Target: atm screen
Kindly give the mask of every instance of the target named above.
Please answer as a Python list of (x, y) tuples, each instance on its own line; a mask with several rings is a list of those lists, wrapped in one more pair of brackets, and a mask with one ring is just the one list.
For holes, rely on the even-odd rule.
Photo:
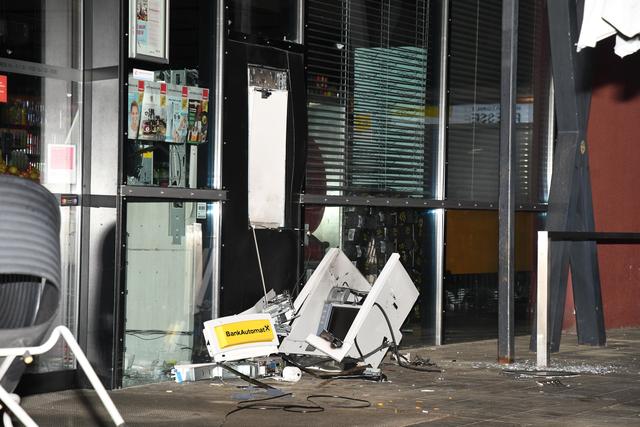
[(335, 337), (343, 341), (345, 338), (359, 310), (359, 306), (332, 305), (328, 324), (326, 329)]

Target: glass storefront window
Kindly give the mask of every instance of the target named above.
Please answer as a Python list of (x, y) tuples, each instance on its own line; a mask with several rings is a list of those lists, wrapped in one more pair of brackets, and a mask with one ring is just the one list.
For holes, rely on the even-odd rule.
[(425, 0), (410, 2), (392, 0), (384, 2), (369, 0), (326, 2), (322, 0), (306, 1), (308, 12), (306, 39), (307, 46), (308, 145), (306, 175), (306, 192), (312, 194), (347, 195), (381, 195), (393, 197), (434, 197), (436, 169), (435, 164), (438, 133), (438, 38), (436, 2)]
[(123, 380), (123, 387), (169, 380), (170, 369), (177, 363), (207, 362), (209, 358), (201, 333), (203, 322), (212, 319), (211, 283), (205, 279), (212, 246), (213, 242), (211, 223), (214, 209), (219, 209), (219, 205), (202, 202), (128, 202), (125, 207), (126, 215), (126, 287)]
[[(446, 212), (446, 238), (444, 292), (444, 343), (497, 338), (498, 328), (498, 211), (474, 211), (452, 210)], [(516, 267), (514, 296), (515, 310), (515, 328), (518, 335), (530, 333), (531, 297), (535, 281), (535, 233), (538, 226), (535, 213), (519, 212), (516, 215), (515, 257)]]
[[(45, 2), (27, 0), (22, 2), (0, 1), (0, 107), (0, 173), (14, 175), (39, 182), (53, 193), (65, 193), (80, 194), (82, 186), (82, 128), (81, 39), (82, 2), (78, 0), (49, 0)], [(69, 206), (61, 208), (61, 297), (57, 317), (53, 323), (67, 326), (74, 333), (77, 329), (81, 208)], [(39, 373), (75, 368), (75, 359), (67, 347), (60, 342), (51, 351), (36, 358), (28, 372)]]
[(365, 207), (305, 206), (305, 225), (308, 230), (307, 241), (305, 247), (305, 268), (308, 276), (319, 263), (329, 247), (339, 247), (371, 284), (374, 282), (393, 252), (399, 253), (402, 264), (409, 274), (420, 293), (419, 299), (402, 329), (404, 344), (423, 344), (430, 341), (434, 336), (433, 311), (436, 302), (432, 296), (435, 292), (435, 240), (435, 225), (433, 211), (421, 209), (409, 209), (378, 207)]
[[(215, 25), (213, 21), (215, 2), (199, 0), (184, 0), (179, 2), (170, 2), (169, 25), (168, 64), (132, 58), (127, 61), (127, 89), (126, 103), (123, 107), (124, 131), (123, 161), (124, 167), (123, 183), (127, 185), (187, 188), (210, 188), (213, 174), (213, 95), (214, 37)], [(146, 72), (146, 77), (138, 77), (139, 70)]]
[[(501, 0), (490, 0), (481, 2), (452, 1), (449, 55), (449, 97), (447, 152), (447, 198), (460, 200), (493, 201), (498, 200), (499, 175), (501, 42)], [(523, 2), (519, 9), (517, 83), (515, 129), (516, 162), (514, 166), (516, 178), (516, 196), (519, 203), (534, 204), (545, 200), (543, 189), (547, 186), (548, 123), (550, 68), (545, 2)]]
[(80, 184), (82, 114), (81, 105), (81, 85), (77, 82), (12, 73), (1, 75), (6, 81), (7, 99), (5, 103), (0, 103), (0, 173), (6, 173), (37, 181), (41, 183), (54, 193), (68, 193), (77, 192)]
[[(212, 296), (212, 276), (217, 275), (217, 235), (213, 235), (221, 210), (221, 203), (180, 200), (162, 202), (143, 197), (124, 203), (121, 215), (124, 248), (123, 252), (124, 272), (120, 285), (126, 292), (124, 299), (125, 319), (122, 328), (124, 339), (122, 370), (118, 375), (123, 387), (169, 380), (171, 368), (177, 363), (210, 362), (202, 336), (202, 324), (213, 317)], [(123, 172), (120, 183), (129, 186), (169, 187), (183, 190), (177, 193), (189, 197), (189, 189), (212, 189), (214, 182), (215, 172), (214, 121), (214, 88), (216, 21), (216, 2), (204, 0), (167, 1), (169, 22), (167, 61), (130, 52), (125, 64), (126, 80), (122, 82), (126, 89), (121, 107)], [(137, 3), (144, 9), (146, 1)]]

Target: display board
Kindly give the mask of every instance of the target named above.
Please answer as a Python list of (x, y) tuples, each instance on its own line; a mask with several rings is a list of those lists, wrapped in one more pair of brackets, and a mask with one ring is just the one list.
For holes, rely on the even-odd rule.
[(163, 63), (169, 63), (169, 54), (168, 50), (169, 42), (169, 0), (129, 0), (129, 57), (139, 59)]

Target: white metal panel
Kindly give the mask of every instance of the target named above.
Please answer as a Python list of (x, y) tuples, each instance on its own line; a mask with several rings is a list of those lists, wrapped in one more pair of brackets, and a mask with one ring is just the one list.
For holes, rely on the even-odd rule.
[(248, 117), (249, 121), (248, 154), (248, 200), (249, 221), (252, 226), (259, 228), (274, 228), (283, 227), (285, 218), (286, 164), (286, 134), (288, 91), (282, 90), (271, 90), (269, 96), (251, 85), (248, 89), (249, 112)]

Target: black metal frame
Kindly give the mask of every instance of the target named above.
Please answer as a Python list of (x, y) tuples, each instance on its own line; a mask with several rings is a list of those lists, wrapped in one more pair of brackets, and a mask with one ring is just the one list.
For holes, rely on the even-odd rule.
[[(83, 140), (82, 155), (82, 181), (83, 185), (81, 199), (84, 203), (85, 197), (90, 197), (91, 189), (91, 145), (87, 142), (91, 140), (91, 125), (92, 91), (87, 89), (91, 78), (93, 42), (93, 2), (87, 0), (84, 4), (83, 17), (83, 66), (84, 70), (83, 75), (83, 121), (82, 136)], [(89, 291), (89, 244), (88, 239), (90, 227), (90, 214), (91, 208), (83, 203), (81, 207), (81, 225), (80, 266), (78, 302), (78, 322), (77, 339), (78, 343), (83, 350), (87, 352)]]
[[(300, 204), (331, 206), (371, 206), (382, 207), (386, 206), (393, 207), (428, 208), (460, 209), (465, 210), (498, 210), (499, 202), (477, 201), (449, 199), (432, 199), (392, 197), (343, 196), (316, 194), (300, 194)], [(518, 211), (543, 212), (547, 211), (547, 203), (538, 203), (536, 204), (519, 204), (514, 208)]]
[(640, 233), (630, 232), (548, 232), (548, 238), (553, 241), (570, 241), (574, 242), (579, 241), (595, 241), (596, 243), (611, 244), (619, 244), (640, 243)]
[(134, 186), (122, 185), (120, 188), (120, 196), (129, 200), (134, 199), (137, 201), (143, 201), (150, 198), (150, 201), (165, 200), (181, 200), (204, 201), (225, 201), (227, 198), (227, 192), (224, 190), (208, 189), (190, 189), (176, 188), (154, 187)]

